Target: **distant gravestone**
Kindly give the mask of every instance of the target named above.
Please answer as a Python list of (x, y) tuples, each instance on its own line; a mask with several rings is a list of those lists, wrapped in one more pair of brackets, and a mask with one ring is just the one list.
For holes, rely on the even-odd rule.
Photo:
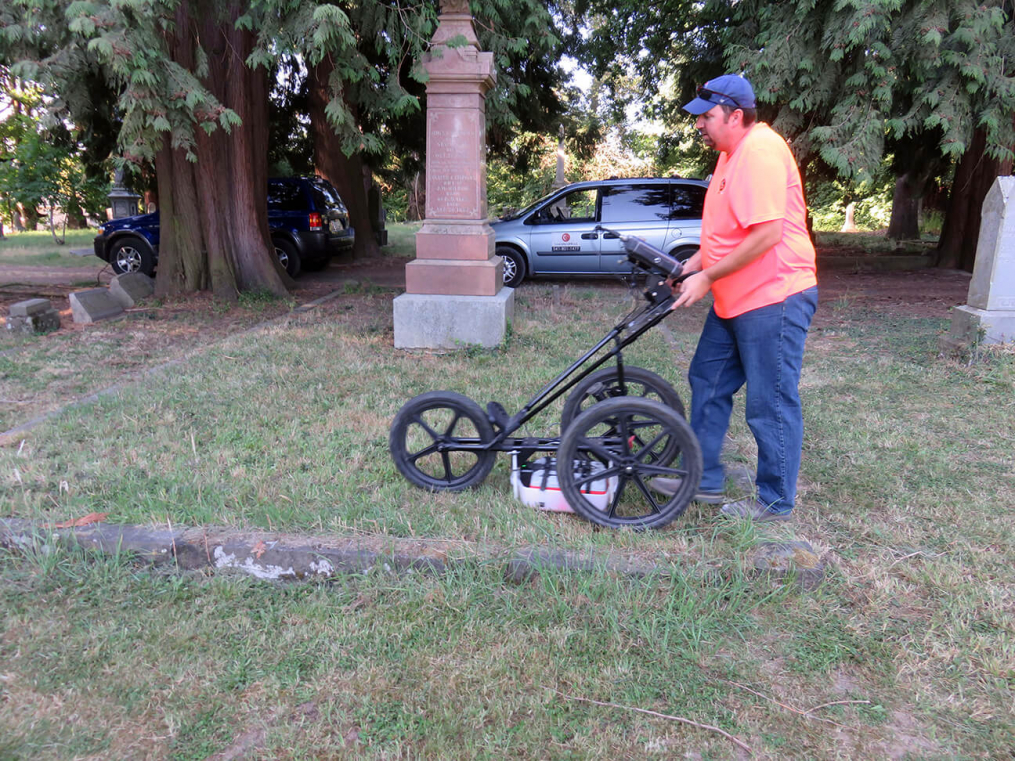
[(996, 179), (983, 203), (974, 270), (967, 298), (967, 305), (957, 307), (954, 311), (950, 333), (941, 340), (944, 350), (964, 350), (980, 341), (988, 344), (1009, 343), (1015, 341), (1015, 176), (1004, 176)]
[(95, 288), (87, 290), (72, 292), (69, 297), (74, 322), (86, 324), (118, 316), (123, 313), (123, 307), (111, 294), (108, 288)]
[(555, 178), (551, 188), (553, 190), (558, 190), (564, 187), (568, 184), (565, 176), (566, 149), (564, 138), (565, 133), (563, 125), (560, 125), (558, 133), (558, 142), (556, 154), (556, 163)]
[(857, 228), (855, 222), (855, 211), (856, 203), (852, 201), (846, 205), (844, 222), (839, 232), (856, 232)]
[(10, 332), (33, 333), (43, 333), (59, 329), (60, 325), (59, 313), (52, 306), (50, 301), (46, 299), (31, 299), (11, 305), (9, 315), (6, 321), (6, 327)]
[(110, 295), (125, 309), (134, 307), (137, 302), (152, 295), (154, 291), (154, 280), (145, 274), (138, 272), (118, 274), (112, 278), (109, 287)]

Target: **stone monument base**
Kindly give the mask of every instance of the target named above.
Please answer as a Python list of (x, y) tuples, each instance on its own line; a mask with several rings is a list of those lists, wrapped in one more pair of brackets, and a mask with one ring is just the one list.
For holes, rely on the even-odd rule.
[(954, 308), (950, 332), (940, 338), (940, 349), (949, 353), (960, 353), (969, 351), (975, 343), (996, 344), (1015, 342), (1015, 310), (986, 310), (964, 305)]
[(404, 349), (462, 349), (472, 346), (491, 348), (500, 345), (506, 337), (508, 323), (513, 317), (514, 289), (504, 287), (494, 296), (432, 295), (428, 294), (404, 293), (393, 300), (394, 334), (394, 347)]

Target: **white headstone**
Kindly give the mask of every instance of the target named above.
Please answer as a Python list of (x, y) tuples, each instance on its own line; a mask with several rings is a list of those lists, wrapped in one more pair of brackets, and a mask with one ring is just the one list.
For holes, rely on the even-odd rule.
[(967, 302), (969, 306), (987, 310), (1015, 310), (1015, 192), (1015, 176), (997, 177), (984, 200), (981, 213), (981, 223), (973, 275), (969, 290)]
[(1015, 341), (1015, 176), (1003, 176), (996, 179), (984, 200), (981, 213), (981, 223), (973, 274), (968, 292), (967, 305), (958, 307), (954, 312), (950, 334), (942, 340), (945, 349), (965, 348), (981, 340), (985, 343), (1007, 343)]

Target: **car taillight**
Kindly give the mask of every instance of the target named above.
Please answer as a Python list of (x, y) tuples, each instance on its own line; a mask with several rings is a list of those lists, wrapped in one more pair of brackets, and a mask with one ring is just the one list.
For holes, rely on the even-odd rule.
[(323, 228), (322, 219), (320, 214), (316, 212), (311, 212), (309, 215), (309, 227), (311, 231), (318, 231)]

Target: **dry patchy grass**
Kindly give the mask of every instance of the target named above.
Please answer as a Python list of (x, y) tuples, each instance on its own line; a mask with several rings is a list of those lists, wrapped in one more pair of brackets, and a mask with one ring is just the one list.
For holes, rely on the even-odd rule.
[[(52, 751), (50, 757), (95, 756), (137, 738), (162, 738), (137, 752), (148, 757), (204, 757), (240, 746), (252, 757), (567, 757), (736, 756), (735, 746), (717, 733), (626, 710), (636, 707), (720, 726), (768, 758), (998, 757), (1010, 751), (1015, 687), (1015, 557), (1008, 506), (1015, 503), (1009, 433), (1015, 423), (1015, 356), (983, 349), (967, 364), (938, 358), (935, 339), (945, 325), (940, 293), (921, 293), (912, 310), (854, 281), (846, 292), (830, 287), (811, 340), (803, 384), (807, 437), (796, 525), (756, 528), (719, 521), (711, 508), (695, 505), (669, 529), (647, 535), (594, 530), (571, 516), (536, 514), (510, 501), (507, 466), (502, 460), (482, 488), (459, 494), (414, 491), (397, 476), (387, 452), (387, 426), (401, 402), (420, 392), (444, 387), (515, 408), (603, 331), (624, 306), (619, 289), (545, 284), (521, 288), (511, 343), (504, 349), (445, 355), (393, 351), (389, 293), (354, 291), (260, 331), (221, 341), (166, 375), (53, 421), (0, 452), (0, 490), (7, 515), (51, 519), (102, 509), (127, 522), (213, 523), (279, 530), (609, 550), (683, 563), (685, 572), (662, 582), (550, 573), (519, 588), (503, 586), (496, 570), (482, 567), (443, 579), (343, 579), (324, 587), (268, 587), (240, 580), (166, 579), (76, 559), (57, 572), (43, 559), (0, 563), (0, 591), (7, 606), (0, 638), (5, 680), (0, 688), (0, 732), (18, 753), (52, 740), (57, 730), (29, 720), (51, 700), (94, 696), (96, 730)], [(749, 584), (749, 549), (758, 542), (805, 536), (828, 564), (827, 583), (811, 597)], [(669, 318), (670, 341), (657, 330), (631, 349), (629, 360), (663, 374), (680, 389), (702, 315), (689, 310)], [(750, 464), (754, 445), (737, 407), (727, 446), (730, 460)], [(118, 702), (97, 672), (128, 686)], [(531, 432), (553, 432), (556, 411)], [(9, 710), (14, 698), (34, 707), (26, 713)]]

